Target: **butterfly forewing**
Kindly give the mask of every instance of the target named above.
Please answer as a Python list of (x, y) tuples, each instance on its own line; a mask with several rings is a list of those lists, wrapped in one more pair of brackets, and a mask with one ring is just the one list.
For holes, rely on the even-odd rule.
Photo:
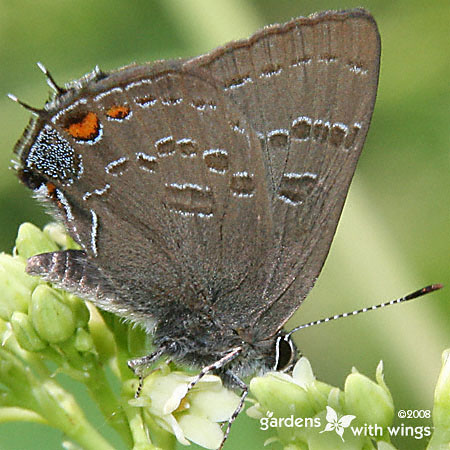
[[(45, 191), (57, 206), (68, 228), (86, 252), (87, 257), (116, 288), (116, 296), (122, 300), (126, 315), (133, 309), (158, 318), (188, 309), (210, 308), (216, 300), (226, 297), (231, 301), (239, 294), (236, 288), (245, 280), (258, 284), (262, 279), (261, 262), (265, 260), (271, 244), (272, 219), (260, 142), (240, 111), (212, 80), (169, 65), (158, 64), (158, 71), (151, 66), (138, 77), (130, 77), (126, 69), (87, 86), (64, 108), (59, 108), (37, 124), (41, 129), (31, 149), (22, 151), (21, 157), (37, 179), (46, 178)], [(67, 174), (43, 172), (30, 156), (35, 153), (48, 162), (50, 145), (42, 145), (50, 140), (71, 149), (79, 168)], [(48, 258), (40, 258), (40, 274), (54, 270)], [(60, 285), (73, 289), (75, 284), (61, 272)], [(233, 124), (239, 121), (246, 126), (247, 132), (234, 133)], [(117, 313), (117, 303), (110, 308)], [(80, 254), (75, 265), (80, 266)]]
[[(210, 54), (197, 58), (186, 64), (196, 65), (210, 74), (243, 113), (262, 143), (274, 226), (272, 237), (272, 247), (274, 251), (266, 269), (270, 274), (258, 291), (260, 297), (255, 305), (255, 297), (244, 293), (235, 311), (236, 317), (244, 310), (258, 310), (249, 323), (256, 325), (262, 336), (268, 336), (277, 331), (296, 309), (312, 287), (326, 258), (369, 125), (376, 95), (379, 67), (380, 45), (377, 27), (371, 16), (362, 11), (327, 13), (313, 17), (296, 19), (286, 24), (267, 27), (247, 40), (230, 44)], [(244, 124), (235, 124), (241, 129), (245, 129)]]

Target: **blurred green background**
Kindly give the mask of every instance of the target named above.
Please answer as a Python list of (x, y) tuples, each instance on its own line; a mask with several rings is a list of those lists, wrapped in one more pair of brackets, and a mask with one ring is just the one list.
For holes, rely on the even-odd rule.
[[(448, 288), (413, 303), (302, 331), (296, 337), (299, 348), (310, 360), (318, 378), (340, 387), (353, 366), (373, 378), (378, 360), (383, 359), (387, 382), (393, 393), (397, 409), (428, 409), (432, 406), (434, 385), (440, 368), (441, 351), (450, 345), (450, 153), (449, 118), (450, 42), (448, 32), (450, 9), (446, 1), (390, 0), (371, 1), (191, 0), (128, 1), (108, 0), (41, 0), (37, 2), (21, 0), (0, 0), (0, 143), (0, 250), (11, 251), (19, 223), (30, 220), (41, 227), (50, 220), (9, 169), (13, 146), (28, 121), (29, 113), (6, 98), (7, 91), (36, 107), (44, 105), (49, 89), (34, 62), (42, 61), (60, 84), (79, 77), (98, 64), (102, 70), (110, 70), (129, 63), (197, 55), (233, 39), (246, 37), (265, 24), (288, 21), (292, 17), (328, 9), (344, 9), (361, 6), (370, 10), (376, 18), (382, 38), (382, 61), (378, 96), (371, 127), (328, 260), (316, 286), (290, 324), (301, 323), (397, 297), (433, 282), (443, 282)], [(61, 433), (38, 425), (0, 424), (0, 449), (60, 449)], [(226, 449), (260, 449), (267, 435), (242, 414), (233, 429)], [(425, 441), (397, 439), (397, 448), (425, 448)], [(110, 437), (109, 428), (97, 412), (88, 413), (96, 421), (101, 432)], [(79, 392), (81, 400), (88, 409), (91, 405), (84, 392)], [(418, 421), (410, 420), (407, 425), (419, 425)]]

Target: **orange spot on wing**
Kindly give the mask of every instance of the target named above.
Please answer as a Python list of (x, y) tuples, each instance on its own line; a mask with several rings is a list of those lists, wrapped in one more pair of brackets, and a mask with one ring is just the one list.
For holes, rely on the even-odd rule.
[(108, 117), (115, 119), (125, 119), (130, 113), (130, 109), (128, 106), (120, 105), (116, 105), (108, 109), (106, 113)]
[(96, 114), (92, 112), (88, 112), (82, 119), (76, 122), (71, 123), (66, 129), (71, 136), (76, 139), (83, 140), (90, 140), (94, 139), (98, 136), (100, 127), (99, 120)]
[(51, 182), (47, 182), (46, 184), (47, 190), (47, 194), (56, 204), (59, 209), (63, 209), (63, 205), (61, 203), (58, 199), (56, 192), (57, 189), (55, 185)]
[(56, 196), (56, 187), (53, 183), (49, 182), (47, 182), (46, 185), (48, 191), (48, 195), (53, 198)]

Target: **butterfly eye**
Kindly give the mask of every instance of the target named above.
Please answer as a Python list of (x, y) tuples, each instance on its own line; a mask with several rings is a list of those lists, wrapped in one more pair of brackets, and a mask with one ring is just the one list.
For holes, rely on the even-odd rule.
[(280, 371), (284, 372), (289, 370), (292, 366), (295, 361), (296, 361), (297, 353), (296, 347), (290, 337), (286, 336), (278, 336), (276, 343), (276, 358), (274, 368), (275, 371)]

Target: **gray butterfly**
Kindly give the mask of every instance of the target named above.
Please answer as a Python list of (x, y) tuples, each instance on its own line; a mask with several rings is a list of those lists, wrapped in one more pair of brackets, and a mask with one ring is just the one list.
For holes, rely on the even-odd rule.
[(242, 407), (248, 389), (242, 378), (254, 373), (289, 367), (297, 357), (295, 347), (282, 328), (312, 288), (326, 258), (370, 123), (376, 95), (381, 41), (373, 17), (362, 9), (339, 12), (327, 12), (264, 28), (246, 40), (236, 41), (196, 58), (129, 66), (108, 74), (96, 70), (61, 89), (47, 72), (48, 81), (57, 93), (33, 118), (17, 146), (19, 179), (60, 218), (82, 249), (42, 254), (29, 258), (28, 271), (92, 301), (100, 307), (140, 324), (154, 336), (155, 354), (129, 362), (136, 370), (167, 354), (175, 361), (203, 368), (191, 387), (207, 372), (217, 373), (228, 387), (242, 389), (241, 403), (229, 421), (228, 429)]

